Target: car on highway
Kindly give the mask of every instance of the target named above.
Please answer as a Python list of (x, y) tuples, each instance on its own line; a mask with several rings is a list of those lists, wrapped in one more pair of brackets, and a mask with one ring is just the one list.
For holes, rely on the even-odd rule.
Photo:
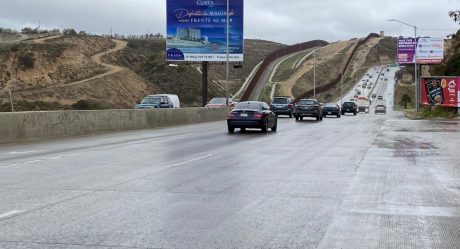
[(378, 101), (379, 100), (383, 100), (383, 96), (377, 96)]
[[(212, 98), (205, 107), (209, 108), (220, 107), (226, 107), (226, 98), (224, 97), (214, 97), (216, 98)], [(235, 105), (235, 101), (231, 98), (229, 98), (228, 100), (228, 104), (231, 108), (232, 107)]]
[(341, 111), (341, 115), (345, 115), (347, 113), (354, 113), (352, 114), (357, 115), (357, 104), (354, 102), (344, 102), (342, 105)]
[(339, 118), (341, 117), (341, 113), (339, 105), (336, 103), (326, 103), (323, 108), (323, 117), (326, 117), (328, 115), (333, 115)]
[(228, 113), (227, 118), (228, 132), (233, 134), (236, 127), (244, 131), (248, 128), (252, 128), (261, 129), (262, 132), (267, 132), (268, 128), (275, 132), (277, 129), (277, 116), (274, 112), (270, 110), (270, 107), (267, 103), (258, 101), (246, 101), (237, 103), (232, 111)]
[(295, 105), (293, 104), (293, 100), (291, 97), (283, 96), (277, 96), (273, 98), (273, 99), (270, 107), (273, 112), (278, 115), (288, 115), (291, 119), (295, 110)]
[(376, 98), (376, 94), (374, 92), (371, 96), (371, 98)]
[(145, 109), (166, 108), (180, 108), (180, 102), (178, 96), (174, 94), (158, 94), (154, 95), (151, 95), (147, 96), (139, 103), (135, 105), (135, 109)]
[(318, 100), (316, 99), (300, 99), (296, 105), (297, 106), (294, 112), (294, 116), (296, 120), (296, 121), (301, 120), (305, 117), (315, 117), (317, 121), (321, 121), (323, 118), (323, 114), (321, 106)]
[(377, 103), (375, 107), (375, 114), (381, 113), (386, 114), (386, 109), (387, 109), (386, 105), (384, 101), (381, 101), (377, 102)]

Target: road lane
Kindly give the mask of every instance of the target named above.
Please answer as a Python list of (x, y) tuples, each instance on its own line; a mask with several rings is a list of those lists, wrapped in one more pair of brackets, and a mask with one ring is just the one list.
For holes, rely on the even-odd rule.
[(459, 121), (410, 121), (403, 118), (401, 113), (390, 112), (386, 115), (363, 114), (349, 115), (317, 121), (308, 118), (303, 121), (279, 117), (279, 131), (265, 134), (255, 131), (227, 135), (225, 121), (161, 129), (124, 132), (0, 147), (0, 248), (267, 248), (457, 248), (460, 243), (460, 171), (456, 149), (460, 147)]

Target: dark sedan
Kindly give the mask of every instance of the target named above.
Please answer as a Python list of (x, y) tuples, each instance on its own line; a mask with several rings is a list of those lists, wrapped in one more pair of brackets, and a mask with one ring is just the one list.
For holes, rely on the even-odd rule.
[(323, 108), (323, 116), (326, 117), (328, 115), (333, 115), (339, 118), (341, 117), (340, 108), (338, 104), (336, 103), (326, 103)]
[(296, 120), (303, 120), (304, 117), (315, 117), (317, 121), (323, 120), (323, 116), (322, 109), (318, 100), (314, 99), (301, 99), (297, 104), (295, 109), (294, 116)]
[(234, 109), (229, 113), (227, 118), (228, 130), (229, 133), (233, 133), (236, 128), (240, 128), (242, 132), (249, 128), (257, 128), (262, 130), (262, 132), (267, 132), (269, 127), (272, 131), (277, 131), (277, 115), (271, 111), (269, 106), (265, 102), (253, 101), (247, 101), (245, 102), (240, 102), (236, 104)]

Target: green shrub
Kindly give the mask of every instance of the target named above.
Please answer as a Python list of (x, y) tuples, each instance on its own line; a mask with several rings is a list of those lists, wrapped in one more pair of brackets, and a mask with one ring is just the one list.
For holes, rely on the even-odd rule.
[(24, 70), (30, 69), (34, 68), (36, 58), (35, 60), (35, 58), (33, 53), (28, 52), (26, 53), (21, 53), (18, 57), (18, 62), (20, 67)]

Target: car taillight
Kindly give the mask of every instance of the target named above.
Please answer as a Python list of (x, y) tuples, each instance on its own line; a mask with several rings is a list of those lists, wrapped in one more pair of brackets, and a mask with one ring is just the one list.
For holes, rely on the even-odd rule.
[(230, 120), (231, 119), (236, 117), (236, 113), (231, 112), (230, 113), (229, 112), (227, 116)]
[(292, 109), (292, 104), (289, 104), (288, 107), (288, 109)]
[(260, 113), (257, 113), (257, 115), (256, 113), (254, 117), (259, 119), (264, 117), (264, 114)]

